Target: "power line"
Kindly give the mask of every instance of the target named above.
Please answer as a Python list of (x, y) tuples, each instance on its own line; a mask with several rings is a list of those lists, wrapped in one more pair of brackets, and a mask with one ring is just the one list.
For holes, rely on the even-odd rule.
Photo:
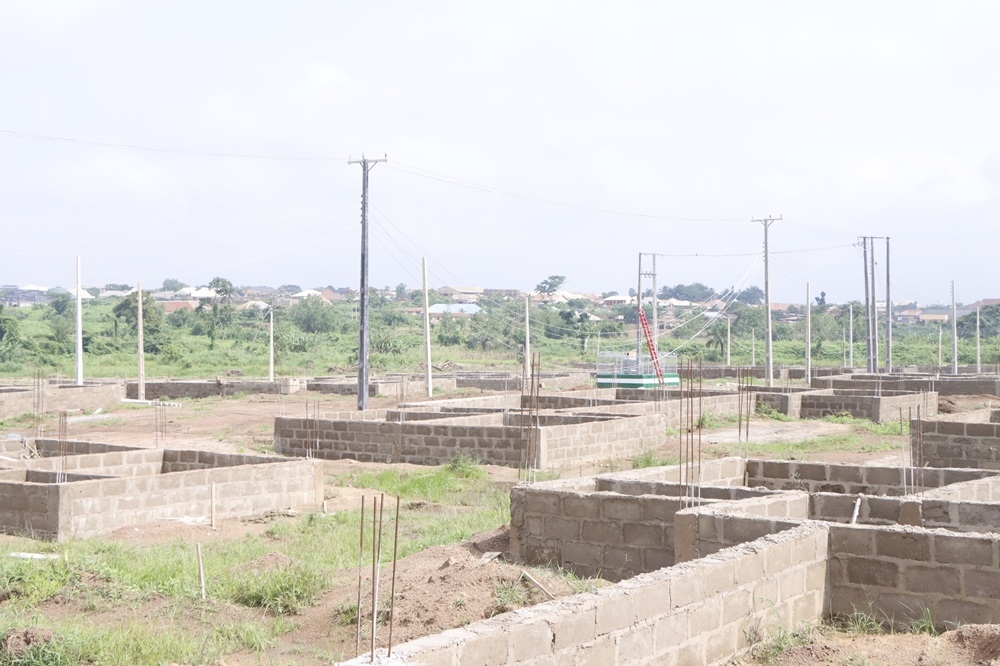
[(0, 135), (23, 139), (94, 146), (106, 148), (197, 156), (279, 161), (333, 162), (342, 161), (347, 158), (294, 156), (240, 153), (183, 149), (140, 145), (136, 144), (105, 142), (57, 136), (37, 134), (4, 129), (0, 129)]
[(548, 205), (604, 214), (679, 222), (745, 222), (745, 219), (725, 218), (702, 218), (673, 216), (625, 211), (582, 205), (550, 199), (528, 194), (519, 193), (453, 177), (417, 167), (395, 162), (388, 167), (398, 172), (444, 183), (507, 197)]

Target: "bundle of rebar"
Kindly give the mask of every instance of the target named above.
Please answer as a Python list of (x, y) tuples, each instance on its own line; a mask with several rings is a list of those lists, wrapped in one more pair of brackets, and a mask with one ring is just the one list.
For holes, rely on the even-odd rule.
[[(378, 646), (379, 595), (381, 588), (383, 520), (385, 493), (377, 497), (372, 496), (371, 549), (371, 593), (370, 654), (371, 662), (374, 663)], [(362, 610), (364, 579), (365, 529), (366, 524), (365, 517), (366, 498), (362, 495), (359, 541), (358, 576), (356, 608), (356, 657), (361, 655), (362, 628), (365, 615)], [(391, 656), (393, 639), (395, 588), (399, 527), (400, 499), (397, 495), (396, 500), (394, 534), (392, 553), (391, 580), (389, 595), (387, 656)]]

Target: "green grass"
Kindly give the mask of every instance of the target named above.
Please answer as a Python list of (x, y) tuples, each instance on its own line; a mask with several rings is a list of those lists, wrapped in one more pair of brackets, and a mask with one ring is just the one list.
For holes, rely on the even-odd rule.
[(737, 423), (739, 416), (731, 415), (720, 415), (713, 412), (704, 412), (698, 419), (695, 426), (707, 430), (716, 429), (730, 426)]
[(676, 465), (678, 461), (676, 457), (661, 457), (657, 456), (651, 451), (644, 451), (632, 459), (633, 469), (637, 469), (672, 465)]
[(403, 472), (393, 469), (388, 469), (376, 472), (363, 472), (341, 477), (340, 484), (356, 487), (369, 488), (406, 499), (420, 499), (436, 503), (446, 503), (466, 505), (473, 504), (487, 491), (492, 487), (485, 469), (480, 466), (473, 458), (457, 457), (447, 465), (418, 472)]
[(847, 414), (825, 416), (822, 420), (831, 423), (850, 424), (854, 430), (863, 433), (869, 433), (881, 436), (909, 436), (909, 425), (908, 421), (888, 421), (880, 423), (875, 423), (866, 419), (860, 419)]
[(769, 638), (753, 646), (750, 654), (757, 660), (765, 664), (772, 664), (777, 663), (778, 658), (790, 649), (809, 644), (812, 640), (813, 627), (809, 625), (804, 625), (795, 630), (779, 629)]
[(786, 422), (799, 420), (794, 417), (779, 412), (765, 403), (758, 403), (756, 406), (756, 413), (759, 417), (767, 419)]
[[(873, 443), (865, 441), (855, 433), (830, 435), (787, 442), (751, 442), (748, 447), (751, 454), (770, 456), (781, 456), (791, 459), (795, 459), (805, 454), (813, 454), (824, 452), (869, 453), (898, 450), (898, 444), (890, 442), (881, 442)], [(713, 444), (713, 450), (721, 452), (725, 455), (735, 455), (737, 448), (737, 443)]]

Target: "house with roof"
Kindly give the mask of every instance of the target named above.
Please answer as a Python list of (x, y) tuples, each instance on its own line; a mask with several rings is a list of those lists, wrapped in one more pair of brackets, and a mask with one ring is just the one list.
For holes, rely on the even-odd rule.
[(478, 305), (457, 303), (449, 304), (442, 303), (433, 305), (428, 308), (428, 315), (431, 320), (439, 320), (445, 316), (464, 317), (471, 317), (482, 310)]
[(446, 285), (437, 290), (439, 294), (452, 298), (458, 303), (476, 303), (479, 299), (485, 295), (485, 289), (477, 286), (461, 285)]

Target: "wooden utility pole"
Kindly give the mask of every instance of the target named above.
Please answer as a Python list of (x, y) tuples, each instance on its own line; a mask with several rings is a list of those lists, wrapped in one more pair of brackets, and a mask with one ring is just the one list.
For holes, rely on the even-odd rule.
[(768, 387), (773, 387), (774, 383), (773, 370), (772, 327), (771, 305), (769, 283), (769, 260), (768, 229), (773, 222), (782, 220), (781, 215), (776, 218), (770, 216), (762, 219), (753, 219), (752, 222), (759, 222), (763, 224), (764, 232), (764, 269), (766, 332), (765, 344), (766, 356), (766, 382)]
[(360, 160), (348, 160), (348, 164), (359, 164), (363, 167), (361, 219), (362, 231), (361, 247), (360, 292), (359, 344), (358, 357), (358, 397), (357, 406), (359, 410), (367, 410), (369, 394), (369, 291), (368, 204), (368, 192), (369, 172), (377, 162), (385, 162), (387, 158), (377, 159), (368, 159), (363, 155)]
[(428, 398), (433, 397), (432, 368), (429, 310), (429, 297), (426, 258), (422, 258), (422, 286), (423, 308), (424, 348), (426, 389)]
[(145, 377), (144, 354), (144, 326), (143, 303), (143, 295), (141, 287), (141, 283), (137, 283), (137, 328), (138, 350), (138, 367), (137, 400), (145, 400)]

